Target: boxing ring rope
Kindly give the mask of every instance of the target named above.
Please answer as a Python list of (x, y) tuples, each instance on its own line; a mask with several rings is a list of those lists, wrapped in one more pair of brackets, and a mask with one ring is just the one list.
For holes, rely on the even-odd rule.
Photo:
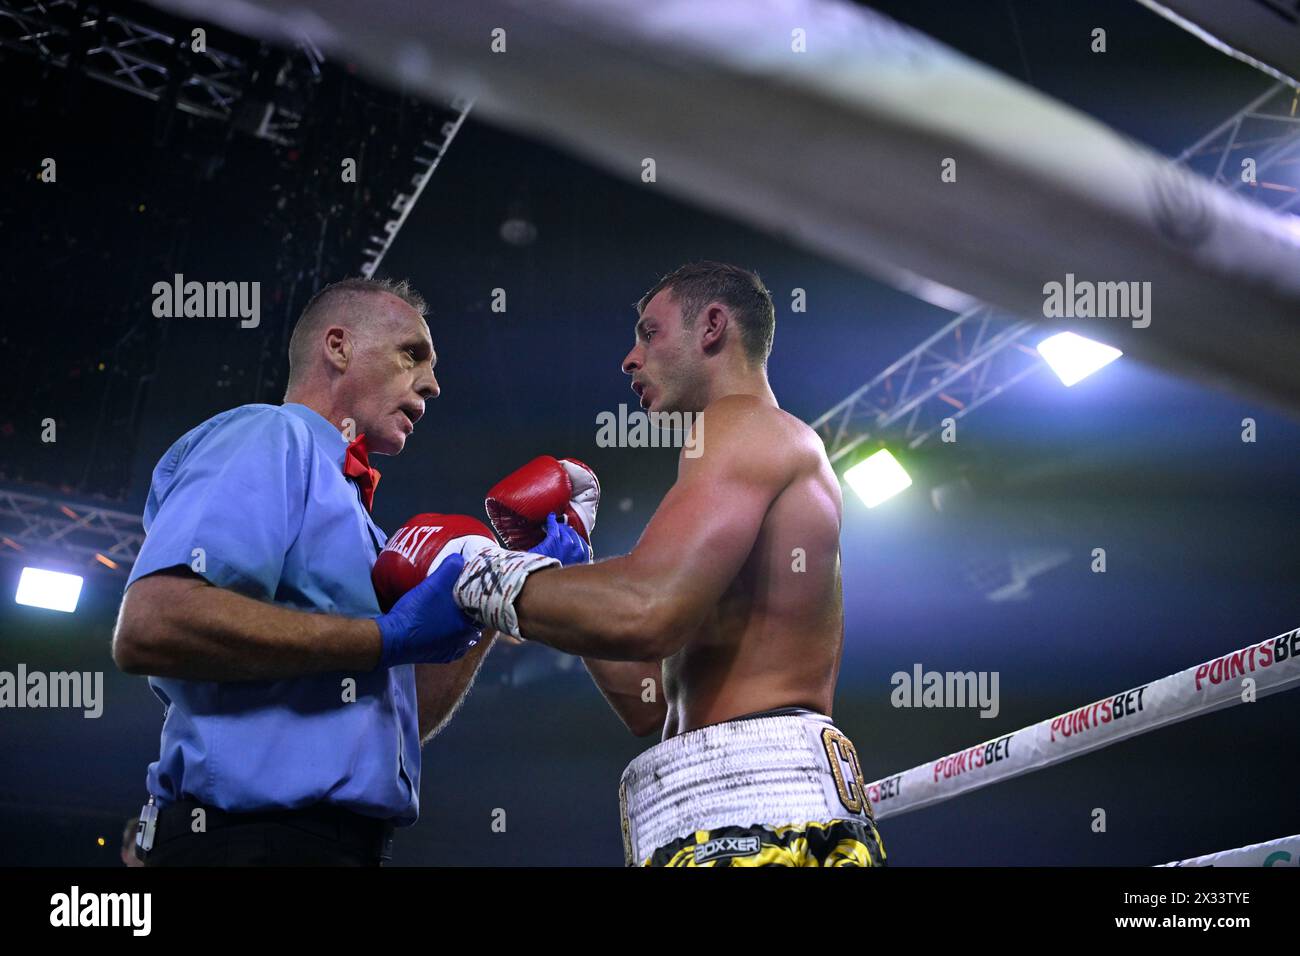
[[(1297, 414), (1300, 406), (1300, 218), (1273, 212), (1202, 179), (1105, 125), (876, 12), (839, 0), (752, 0), (743, 4), (701, 4), (696, 0), (554, 0), (532, 4), (501, 0), (435, 7), (396, 0), (151, 0), (174, 13), (211, 19), (254, 37), (310, 38), (387, 82), (432, 96), (465, 95), (484, 119), (564, 147), (618, 176), (736, 218), (883, 279), (921, 298), (957, 312), (984, 301), (1051, 326), (1069, 326), (1179, 374), (1266, 399)], [(1044, 317), (1044, 286), (1069, 274), (1091, 281), (1149, 281), (1155, 316), (1146, 328), (1115, 317), (1072, 322)], [(945, 162), (957, 179), (941, 181)]]
[[(1300, 682), (1300, 630), (1296, 629), (1154, 681), (1111, 696), (872, 782), (866, 788), (878, 820), (933, 805), (971, 791), (1047, 767), (1143, 733), (1295, 686)], [(1244, 680), (1254, 681), (1249, 695), (1244, 688)]]
[[(1300, 685), (1300, 632), (1298, 628), (1168, 676), (1105, 698), (867, 784), (867, 792), (878, 820), (936, 804), (971, 791), (1047, 767), (1143, 733)], [(1166, 866), (1268, 866), (1300, 862), (1300, 839), (1298, 835), (1161, 865)], [(1244, 680), (1253, 681), (1250, 694), (1245, 693)]]
[(1185, 867), (1200, 866), (1223, 867), (1263, 867), (1300, 865), (1300, 834), (1178, 861), (1157, 865), (1161, 867)]

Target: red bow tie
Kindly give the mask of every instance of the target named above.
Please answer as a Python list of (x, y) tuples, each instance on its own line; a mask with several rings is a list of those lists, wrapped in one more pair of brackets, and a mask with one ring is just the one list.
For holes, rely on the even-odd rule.
[(380, 471), (369, 465), (366, 437), (364, 432), (347, 446), (344, 462), (344, 475), (356, 481), (363, 502), (368, 511), (372, 510), (374, 494), (380, 479)]

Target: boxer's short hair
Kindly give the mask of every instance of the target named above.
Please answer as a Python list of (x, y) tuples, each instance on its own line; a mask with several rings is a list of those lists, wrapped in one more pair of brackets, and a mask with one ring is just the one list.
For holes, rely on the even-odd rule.
[(753, 365), (765, 365), (773, 344), (775, 324), (774, 305), (770, 294), (756, 273), (733, 265), (711, 261), (701, 261), (684, 265), (660, 279), (637, 303), (638, 316), (659, 291), (668, 290), (673, 298), (681, 307), (684, 327), (691, 328), (702, 309), (712, 302), (722, 302), (732, 309), (739, 323), (742, 343), (748, 361)]
[(317, 291), (308, 302), (294, 325), (289, 344), (288, 354), (290, 367), (290, 381), (294, 376), (295, 366), (303, 362), (311, 347), (310, 340), (336, 304), (344, 304), (346, 300), (374, 293), (388, 293), (402, 300), (422, 317), (426, 315), (427, 305), (423, 297), (409, 285), (408, 280), (378, 279), (369, 279), (362, 277), (351, 277), (330, 284)]

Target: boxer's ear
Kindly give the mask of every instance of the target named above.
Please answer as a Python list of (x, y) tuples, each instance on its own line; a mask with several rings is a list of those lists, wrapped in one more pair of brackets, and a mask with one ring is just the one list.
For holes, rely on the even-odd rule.
[(701, 347), (705, 352), (713, 352), (719, 350), (725, 345), (729, 331), (733, 328), (731, 312), (723, 303), (713, 302), (704, 307), (697, 318), (696, 325), (699, 331)]

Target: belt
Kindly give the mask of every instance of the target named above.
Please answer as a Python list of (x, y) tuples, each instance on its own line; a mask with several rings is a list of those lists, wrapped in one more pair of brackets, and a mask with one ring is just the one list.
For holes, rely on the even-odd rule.
[[(260, 824), (284, 825), (306, 831), (368, 856), (376, 857), (384, 862), (391, 861), (394, 826), (390, 821), (362, 815), (355, 812), (327, 804), (317, 804), (302, 808), (244, 812), (229, 812), (185, 797), (158, 809), (156, 829), (150, 842), (153, 848), (171, 840), (193, 834), (194, 810), (202, 810), (204, 815), (204, 829), (209, 832), (233, 827)], [(142, 858), (147, 858), (147, 847)]]

